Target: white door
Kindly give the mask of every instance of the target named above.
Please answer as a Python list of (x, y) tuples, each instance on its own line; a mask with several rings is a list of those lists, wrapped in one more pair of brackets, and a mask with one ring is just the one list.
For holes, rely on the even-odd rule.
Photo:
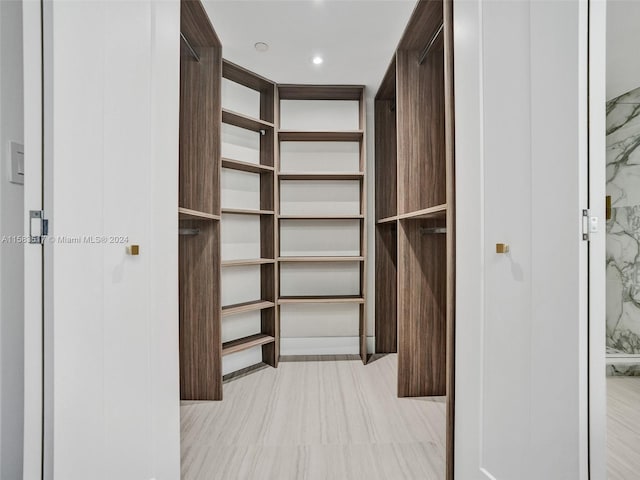
[[(502, 480), (575, 480), (587, 478), (587, 243), (582, 240), (581, 209), (586, 207), (587, 178), (586, 7), (578, 0), (560, 2), (477, 0), (454, 1), (456, 135), (457, 247), (455, 477), (461, 480), (489, 479)], [(495, 253), (498, 242), (510, 245), (509, 254)]]
[[(179, 415), (177, 241), (177, 209), (180, 5), (178, 0), (90, 1), (46, 0), (25, 2), (30, 35), (29, 77), (30, 142), (43, 158), (45, 174), (44, 199), (34, 194), (29, 208), (43, 203), (50, 227), (44, 250), (44, 308), (35, 301), (29, 305), (31, 335), (27, 425), (29, 433), (25, 435), (25, 480), (179, 479)], [(139, 245), (139, 255), (129, 255), (131, 245)], [(43, 247), (33, 248), (33, 275), (36, 257)], [(43, 52), (37, 52), (41, 24)], [(44, 396), (42, 388), (40, 365), (44, 364)], [(44, 309), (44, 335), (37, 329), (41, 326)]]

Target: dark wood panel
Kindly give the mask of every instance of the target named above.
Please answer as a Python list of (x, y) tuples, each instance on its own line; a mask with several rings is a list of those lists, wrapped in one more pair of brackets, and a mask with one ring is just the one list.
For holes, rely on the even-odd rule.
[(257, 91), (263, 92), (267, 92), (273, 95), (273, 92), (269, 91), (276, 87), (274, 82), (247, 69), (231, 62), (225, 59), (223, 62), (223, 69), (222, 73), (223, 77), (227, 79)]
[(416, 6), (399, 44), (398, 49), (411, 50), (422, 50), (432, 38), (442, 24), (443, 14), (443, 0), (420, 0)]
[(280, 100), (360, 100), (363, 92), (364, 86), (354, 85), (291, 85), (283, 84), (278, 86)]
[(273, 123), (268, 122), (250, 117), (243, 114), (224, 109), (222, 111), (222, 121), (225, 123), (253, 131), (258, 132), (265, 131), (274, 127)]
[(188, 41), (194, 47), (222, 47), (221, 43), (200, 0), (181, 0), (181, 23), (180, 27), (181, 31)]
[(397, 212), (397, 142), (395, 100), (375, 100), (375, 166), (376, 218), (380, 219), (395, 216)]
[(281, 130), (279, 133), (279, 140), (284, 141), (361, 141), (364, 134), (363, 130), (345, 131), (301, 131)]
[(430, 53), (422, 64), (417, 63), (415, 52), (397, 51), (398, 83), (397, 109), (398, 175), (400, 188), (398, 202), (398, 214), (415, 211), (446, 203), (446, 181), (444, 111), (444, 72), (443, 49), (435, 49)]
[(260, 333), (227, 342), (224, 343), (222, 349), (222, 355), (226, 355), (246, 350), (254, 347), (263, 345), (274, 342), (275, 339), (271, 336)]
[(180, 221), (181, 228), (197, 228), (201, 231), (199, 235), (179, 237), (179, 335), (181, 398), (187, 400), (222, 400), (220, 306), (219, 222)]
[(446, 235), (434, 234), (423, 233), (422, 229), (432, 227), (445, 225), (441, 220), (405, 220), (399, 222), (398, 231), (398, 393), (399, 397), (418, 396), (441, 396), (446, 394), (446, 340), (447, 282)]
[(395, 101), (396, 93), (396, 59), (395, 55), (394, 55), (387, 70), (376, 95), (376, 100), (391, 100)]
[[(276, 302), (276, 265), (261, 265), (261, 297)], [(261, 246), (262, 254), (275, 254), (273, 242), (274, 236), (274, 218), (261, 218), (261, 238), (266, 240), (261, 241)], [(275, 309), (270, 309), (261, 311), (261, 332), (274, 338), (279, 339), (279, 331)], [(264, 363), (276, 367), (278, 360), (278, 341), (262, 346), (262, 358)]]
[(376, 225), (375, 252), (375, 283), (376, 287), (375, 304), (376, 353), (397, 353), (397, 224), (395, 222), (390, 224)]

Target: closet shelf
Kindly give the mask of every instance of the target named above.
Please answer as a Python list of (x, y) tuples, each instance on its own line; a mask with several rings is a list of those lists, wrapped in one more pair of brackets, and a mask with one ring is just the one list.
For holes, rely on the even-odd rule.
[(286, 304), (296, 304), (319, 303), (347, 303), (364, 304), (364, 298), (359, 296), (286, 296), (284, 297), (280, 297), (277, 302), (279, 305)]
[(281, 172), (278, 177), (282, 180), (360, 180), (364, 178), (364, 172), (359, 172), (349, 173), (331, 172), (323, 173), (319, 172), (315, 173), (309, 173), (303, 172), (299, 173), (291, 172)]
[(246, 350), (255, 347), (275, 342), (275, 337), (260, 333), (223, 343), (222, 350), (222, 356)]
[(446, 216), (447, 204), (443, 204), (432, 207), (412, 212), (401, 214), (396, 217), (400, 220), (407, 219), (416, 219), (439, 218), (443, 218)]
[(279, 218), (283, 220), (291, 220), (295, 219), (300, 220), (332, 220), (353, 219), (355, 220), (364, 218), (364, 215), (301, 215), (280, 215)]
[(220, 216), (218, 215), (208, 213), (194, 210), (181, 207), (178, 207), (179, 220), (220, 220)]
[(225, 109), (222, 109), (222, 122), (252, 131), (259, 132), (262, 130), (270, 129), (274, 129), (274, 124)]
[(244, 209), (240, 209), (222, 208), (222, 214), (230, 214), (253, 215), (273, 215), (275, 211), (269, 210), (260, 210)]
[(359, 262), (364, 260), (363, 256), (298, 256), (284, 257), (278, 257), (278, 262)]
[(268, 264), (274, 264), (276, 260), (265, 258), (258, 258), (254, 259), (244, 259), (230, 260), (222, 261), (221, 265), (222, 267), (245, 266), (257, 265)]
[(274, 167), (270, 166), (250, 163), (226, 158), (222, 158), (222, 167), (251, 173), (269, 173), (274, 172)]
[(393, 217), (388, 217), (380, 219), (376, 221), (376, 224), (380, 224), (391, 223), (397, 221), (398, 217), (399, 216), (391, 216)]
[(222, 316), (227, 316), (235, 314), (244, 313), (270, 308), (275, 306), (274, 302), (263, 300), (258, 300), (256, 301), (246, 302), (244, 303), (234, 304), (222, 307)]
[(358, 141), (362, 140), (364, 134), (363, 130), (343, 131), (303, 131), (281, 130), (279, 132), (279, 140), (284, 141)]

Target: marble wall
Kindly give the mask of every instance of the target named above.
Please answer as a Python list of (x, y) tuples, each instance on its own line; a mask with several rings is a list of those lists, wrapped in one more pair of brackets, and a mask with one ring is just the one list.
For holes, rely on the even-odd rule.
[[(640, 362), (640, 87), (612, 100), (607, 103), (607, 194), (612, 198), (612, 217), (607, 223), (607, 316), (606, 321), (607, 353), (612, 354), (637, 354)], [(638, 368), (617, 365), (610, 368), (610, 373), (629, 374)]]

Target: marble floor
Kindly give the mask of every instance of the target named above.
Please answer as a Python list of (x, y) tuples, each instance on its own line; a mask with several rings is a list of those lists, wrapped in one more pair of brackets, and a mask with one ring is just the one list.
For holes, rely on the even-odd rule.
[(640, 478), (640, 377), (607, 377), (607, 420), (608, 480), (634, 480)]
[(396, 355), (385, 355), (364, 366), (357, 357), (326, 360), (312, 357), (304, 361), (283, 361), (277, 369), (266, 368), (225, 383), (223, 402), (183, 402), (181, 407), (182, 459), (182, 480), (254, 480), (352, 479), (439, 480), (444, 479), (445, 425), (445, 398), (396, 398)]

